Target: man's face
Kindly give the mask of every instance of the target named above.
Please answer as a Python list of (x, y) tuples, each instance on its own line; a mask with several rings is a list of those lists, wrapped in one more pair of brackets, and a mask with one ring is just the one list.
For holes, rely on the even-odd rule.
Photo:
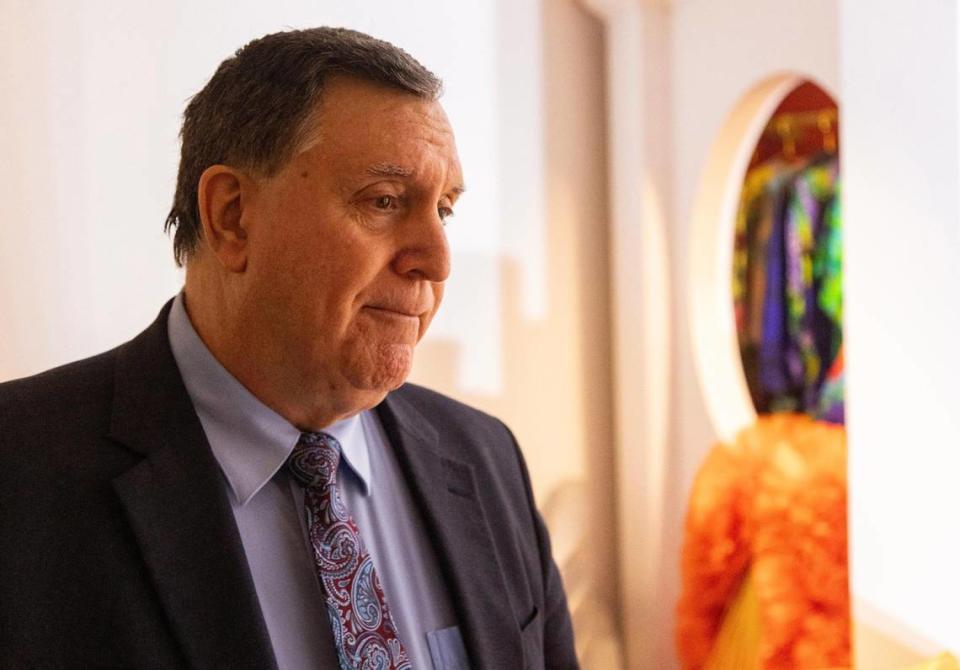
[(425, 333), (442, 299), (443, 283), (449, 274), (450, 256), (443, 225), (462, 189), (462, 176), (452, 131), (440, 104), (355, 79), (342, 78), (331, 80), (324, 92), (316, 127), (309, 133), (311, 147), (295, 156), (276, 176), (262, 180), (243, 207), (249, 248), (242, 311), (252, 328), (245, 336), (273, 340), (256, 343), (274, 351), (273, 358), (294, 377), (302, 376), (303, 393), (359, 393), (368, 406), (377, 403), (386, 392), (401, 385), (411, 369), (414, 346)]

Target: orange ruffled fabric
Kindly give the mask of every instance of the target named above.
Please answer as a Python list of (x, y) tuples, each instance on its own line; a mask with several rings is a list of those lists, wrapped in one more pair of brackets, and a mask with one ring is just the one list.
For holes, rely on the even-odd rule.
[(755, 425), (741, 432), (733, 444), (717, 444), (709, 453), (694, 482), (686, 522), (681, 564), (682, 591), (677, 610), (677, 645), (683, 667), (690, 670), (712, 667), (711, 655), (730, 605), (737, 598), (748, 572), (759, 624), (759, 648), (753, 651), (762, 669), (801, 669), (849, 667), (851, 654), (847, 551), (845, 431), (843, 427), (817, 422), (804, 415), (779, 414), (760, 417)]

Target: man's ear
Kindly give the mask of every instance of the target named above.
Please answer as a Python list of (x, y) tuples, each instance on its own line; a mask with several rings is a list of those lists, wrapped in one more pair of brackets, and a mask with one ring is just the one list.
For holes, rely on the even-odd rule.
[(205, 241), (225, 269), (232, 272), (243, 272), (246, 267), (248, 253), (247, 232), (244, 227), (243, 210), (246, 193), (243, 192), (253, 185), (245, 174), (234, 168), (223, 165), (214, 165), (207, 168), (201, 175), (198, 186), (198, 206)]

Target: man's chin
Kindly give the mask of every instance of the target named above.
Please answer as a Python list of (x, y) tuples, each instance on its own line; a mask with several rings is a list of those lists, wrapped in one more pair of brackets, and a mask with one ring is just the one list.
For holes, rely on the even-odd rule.
[(404, 344), (391, 344), (381, 346), (375, 355), (366, 357), (356, 363), (362, 364), (350, 366), (345, 372), (345, 376), (356, 389), (373, 394), (380, 393), (383, 397), (389, 392), (398, 388), (405, 382), (411, 371), (413, 360), (413, 346)]

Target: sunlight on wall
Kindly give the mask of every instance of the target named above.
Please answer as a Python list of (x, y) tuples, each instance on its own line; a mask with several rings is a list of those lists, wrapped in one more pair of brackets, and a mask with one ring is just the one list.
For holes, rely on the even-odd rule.
[[(931, 651), (960, 651), (960, 535), (957, 531), (957, 475), (960, 470), (960, 421), (956, 389), (960, 366), (956, 337), (960, 324), (956, 293), (960, 282), (960, 154), (956, 153), (960, 136), (960, 14), (954, 2), (912, 5), (906, 31), (900, 4), (887, 0), (866, 7), (856, 2), (842, 3), (844, 121), (841, 128), (844, 151), (845, 321), (849, 333), (848, 366), (850, 458), (851, 582), (856, 614), (871, 613), (866, 623), (903, 636), (902, 645), (913, 647), (912, 636), (932, 641)], [(856, 636), (857, 655), (866, 655), (865, 638)], [(910, 52), (909, 63), (895, 56)]]

